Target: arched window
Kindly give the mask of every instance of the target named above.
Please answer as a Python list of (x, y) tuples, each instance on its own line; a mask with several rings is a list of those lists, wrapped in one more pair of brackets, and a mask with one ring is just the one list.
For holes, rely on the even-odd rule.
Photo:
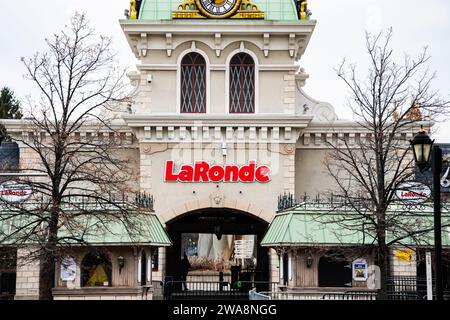
[(194, 52), (190, 52), (184, 56), (181, 62), (181, 113), (206, 113), (206, 61), (201, 54)]
[(329, 253), (326, 255), (321, 257), (319, 261), (318, 267), (319, 281), (319, 287), (351, 287), (352, 281), (352, 271), (349, 263), (344, 256), (334, 253)]
[(81, 287), (95, 287), (112, 286), (112, 266), (111, 261), (107, 254), (100, 252), (89, 252), (83, 259), (81, 265)]
[(229, 69), (230, 74), (229, 83), (230, 113), (255, 113), (255, 64), (253, 58), (248, 54), (242, 52), (237, 54), (231, 59)]

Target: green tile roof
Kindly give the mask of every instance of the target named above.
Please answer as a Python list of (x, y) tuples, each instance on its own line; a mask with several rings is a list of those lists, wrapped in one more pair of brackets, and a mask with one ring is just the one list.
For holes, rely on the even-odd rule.
[[(271, 223), (262, 241), (262, 245), (272, 247), (278, 246), (343, 245), (366, 245), (377, 244), (373, 234), (367, 231), (344, 228), (341, 223), (336, 222), (342, 220), (344, 213), (347, 219), (358, 219), (359, 216), (350, 211), (342, 212), (337, 212), (300, 207), (277, 214)], [(397, 225), (405, 227), (406, 230), (431, 230), (430, 232), (421, 235), (417, 238), (407, 237), (403, 238), (399, 244), (408, 245), (418, 245), (428, 246), (434, 244), (433, 229), (433, 214), (431, 210), (423, 213), (415, 212), (404, 213), (404, 216), (397, 216)], [(406, 236), (404, 228), (388, 229), (387, 237), (388, 241)], [(444, 246), (450, 246), (450, 227), (444, 227), (442, 233), (442, 242)], [(442, 226), (450, 225), (450, 213), (444, 212), (442, 218)]]
[[(83, 239), (84, 242), (90, 245), (112, 245), (137, 244), (159, 246), (170, 246), (172, 243), (166, 231), (155, 214), (143, 213), (130, 213), (126, 224), (117, 220), (113, 220), (106, 222), (106, 218), (101, 220), (99, 216), (83, 217), (71, 222), (71, 229), (61, 225), (58, 235), (60, 239), (60, 243), (75, 244), (79, 243), (76, 239)], [(0, 239), (5, 239), (5, 235), (11, 234), (11, 223), (16, 227), (21, 226), (25, 226), (27, 222), (23, 217), (8, 219), (0, 223)], [(0, 244), (14, 244), (14, 236), (7, 241)], [(27, 241), (27, 243), (35, 243), (32, 235)], [(33, 222), (33, 219), (28, 220)], [(30, 233), (28, 229), (27, 233)]]
[[(294, 0), (253, 0), (253, 2), (259, 6), (260, 10), (265, 13), (265, 20), (278, 21), (289, 21), (298, 20)], [(144, 0), (142, 4), (139, 16), (139, 20), (172, 20), (172, 12), (176, 10), (178, 6), (183, 0)]]

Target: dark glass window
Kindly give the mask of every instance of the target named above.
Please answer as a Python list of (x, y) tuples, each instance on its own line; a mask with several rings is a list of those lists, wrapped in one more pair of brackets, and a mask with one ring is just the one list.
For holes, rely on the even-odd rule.
[(152, 271), (158, 271), (159, 263), (159, 250), (158, 248), (154, 248), (152, 251)]
[(142, 250), (141, 257), (141, 284), (142, 286), (146, 285), (147, 281), (147, 257), (145, 251), (146, 250)]
[(108, 256), (104, 253), (98, 252), (90, 252), (83, 258), (81, 266), (81, 286), (86, 287), (93, 287), (112, 286), (112, 266), (111, 261)]
[(192, 52), (183, 57), (181, 64), (181, 113), (206, 113), (206, 62), (202, 55)]
[(255, 113), (255, 63), (251, 56), (245, 53), (238, 53), (231, 59), (230, 66), (229, 92), (230, 102), (230, 113)]

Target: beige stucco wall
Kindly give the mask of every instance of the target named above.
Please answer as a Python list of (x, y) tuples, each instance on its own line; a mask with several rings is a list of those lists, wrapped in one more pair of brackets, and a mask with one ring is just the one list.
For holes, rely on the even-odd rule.
[[(233, 208), (250, 213), (264, 220), (270, 222), (277, 209), (277, 197), (284, 192), (294, 188), (294, 154), (288, 154), (283, 146), (269, 145), (249, 146), (245, 144), (229, 144), (227, 157), (223, 157), (220, 144), (152, 144), (146, 143), (141, 145), (141, 189), (153, 195), (157, 200), (155, 204), (155, 211), (164, 223), (184, 213), (202, 208), (217, 207)], [(165, 163), (168, 159), (178, 161), (178, 167), (183, 164), (193, 164), (199, 160), (204, 160), (210, 163), (225, 164), (236, 164), (240, 165), (247, 164), (249, 160), (256, 160), (258, 164), (271, 166), (271, 181), (267, 183), (194, 183), (164, 182), (164, 175)]]
[[(256, 71), (256, 109), (259, 113), (280, 114), (294, 114), (295, 98), (295, 90), (294, 71), (279, 69), (266, 69), (277, 65), (294, 66), (294, 58), (284, 51), (274, 51), (267, 55), (257, 46), (250, 41), (243, 41), (239, 38), (231, 39), (219, 54), (211, 48), (211, 39), (188, 37), (181, 36), (178, 40), (180, 44), (168, 55), (167, 50), (153, 49), (150, 54), (142, 58), (142, 62), (138, 67), (141, 77), (138, 91), (135, 97), (135, 104), (136, 112), (140, 114), (178, 113), (180, 108), (179, 103), (179, 63), (186, 52), (196, 51), (205, 56), (208, 64), (207, 74), (210, 80), (207, 86), (209, 100), (206, 104), (210, 107), (206, 112), (217, 114), (227, 114), (229, 110), (227, 103), (229, 93), (227, 91), (228, 79), (226, 69), (228, 59), (243, 48), (255, 56), (255, 62), (258, 67)], [(153, 75), (153, 83), (148, 83), (146, 79), (149, 74)], [(154, 42), (162, 41), (155, 36)], [(274, 39), (274, 47), (278, 41)]]
[(326, 149), (297, 149), (296, 154), (296, 177), (295, 181), (296, 185), (296, 195), (298, 199), (303, 199), (305, 193), (309, 196), (313, 197), (319, 194), (326, 195), (326, 193), (331, 191), (335, 185), (335, 182), (327, 170), (324, 164), (327, 154), (330, 151)]

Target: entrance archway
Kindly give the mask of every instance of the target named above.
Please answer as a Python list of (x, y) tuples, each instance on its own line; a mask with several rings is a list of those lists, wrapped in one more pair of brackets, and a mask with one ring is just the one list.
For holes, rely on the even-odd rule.
[[(206, 251), (211, 254), (203, 260), (213, 259), (217, 256), (216, 252), (211, 253), (211, 248), (204, 248), (208, 241), (208, 236), (214, 244), (228, 242), (228, 248), (230, 252), (225, 252), (224, 256), (233, 260), (234, 246), (234, 240), (239, 239), (253, 239), (255, 245), (254, 256), (255, 260), (253, 280), (260, 282), (269, 282), (269, 268), (268, 249), (260, 246), (260, 243), (268, 227), (268, 223), (263, 220), (248, 213), (239, 210), (226, 208), (208, 208), (189, 212), (167, 222), (166, 225), (167, 231), (173, 242), (173, 247), (167, 248), (166, 265), (166, 276), (170, 279), (179, 279), (181, 261), (185, 252), (191, 257), (200, 254), (204, 256)], [(219, 272), (225, 268), (227, 272), (232, 273), (229, 261), (223, 261), (224, 263), (214, 270), (217, 275), (217, 281), (219, 281)], [(247, 267), (251, 264), (251, 259), (245, 259), (244, 266)], [(198, 246), (198, 240), (203, 241), (203, 247)], [(238, 263), (242, 264), (240, 258)], [(210, 263), (209, 260), (204, 263)]]

